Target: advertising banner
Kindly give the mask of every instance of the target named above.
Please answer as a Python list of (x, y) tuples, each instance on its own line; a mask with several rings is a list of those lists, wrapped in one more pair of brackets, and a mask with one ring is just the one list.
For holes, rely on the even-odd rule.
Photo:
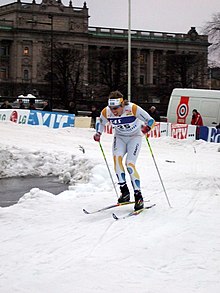
[(29, 115), (29, 110), (15, 109), (2, 109), (0, 112), (0, 121), (10, 121), (19, 124), (27, 124)]
[(73, 114), (69, 114), (57, 112), (48, 112), (35, 110), (15, 109), (1, 109), (0, 112), (0, 122), (10, 121), (19, 124), (40, 125), (42, 125), (53, 128), (72, 127), (74, 126), (75, 120), (75, 115)]
[(108, 122), (105, 126), (105, 130), (104, 131), (109, 134), (112, 134), (113, 133), (113, 129), (112, 125)]
[[(104, 130), (104, 132), (110, 134), (114, 133), (113, 132), (113, 128), (110, 122), (109, 122), (105, 125)], [(98, 116), (96, 119), (96, 127), (95, 125), (96, 131), (98, 131), (100, 120), (100, 119)]]
[(220, 143), (220, 129), (216, 129), (215, 127), (211, 127), (201, 126), (199, 129), (199, 139), (206, 140), (204, 141), (211, 142)]
[(0, 112), (0, 122), (10, 121), (10, 116), (11, 110), (3, 109), (1, 109)]
[[(20, 124), (39, 125), (46, 126), (52, 128), (75, 127), (75, 115), (57, 112), (48, 112), (35, 110), (11, 109), (0, 109), (0, 122), (6, 122), (10, 121), (14, 123)], [(165, 136), (168, 136), (179, 139), (191, 139), (189, 140), (201, 139), (210, 142), (220, 143), (220, 130), (214, 127), (210, 127), (202, 126), (197, 129), (196, 125), (180, 124), (174, 124), (162, 122), (156, 122), (155, 127), (148, 133), (148, 137), (153, 138), (157, 138)], [(104, 130), (106, 133), (111, 134), (113, 133), (113, 129), (111, 124), (107, 123)], [(96, 126), (96, 130), (98, 129), (99, 119), (97, 117)]]
[(184, 124), (174, 124), (168, 123), (168, 136), (179, 139), (188, 139), (195, 140), (196, 138), (196, 126), (192, 125)]
[(147, 134), (149, 138), (150, 137), (158, 138), (162, 136), (167, 136), (168, 134), (168, 127), (167, 123), (161, 122), (156, 122), (154, 128)]
[(180, 124), (184, 124), (186, 122), (186, 118), (188, 114), (189, 110), (189, 104), (188, 106), (189, 98), (190, 97), (181, 96), (179, 104), (177, 108), (177, 113), (176, 111), (177, 117), (177, 123)]
[(46, 112), (42, 111), (30, 110), (30, 116), (29, 114), (28, 124), (33, 125), (43, 125), (51, 128), (55, 128), (72, 127), (74, 126), (75, 119), (75, 115), (73, 114), (67, 114), (56, 112)]

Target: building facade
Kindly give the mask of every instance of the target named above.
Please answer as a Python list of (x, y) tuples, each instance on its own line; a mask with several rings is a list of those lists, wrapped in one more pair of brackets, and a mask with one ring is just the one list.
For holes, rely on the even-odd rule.
[[(33, 0), (31, 4), (18, 1), (7, 5), (0, 6), (0, 95), (6, 97), (16, 97), (20, 94), (24, 95), (31, 93), (40, 97), (48, 97), (52, 100), (57, 100), (61, 93), (57, 90), (56, 67), (55, 48), (76, 48), (83, 57), (80, 64), (81, 69), (78, 75), (78, 82), (76, 91), (77, 97), (70, 97), (69, 101), (74, 98), (78, 104), (86, 105), (89, 100), (93, 103), (104, 103), (109, 91), (117, 88), (126, 93), (128, 30), (123, 29), (96, 27), (90, 27), (88, 23), (89, 17), (89, 11), (85, 1), (82, 7), (73, 7), (71, 0), (68, 6), (63, 5), (62, 0), (42, 0), (39, 5)], [(169, 94), (173, 87), (178, 86), (207, 88), (207, 59), (209, 45), (207, 36), (199, 35), (193, 27), (186, 34), (145, 31), (131, 31), (132, 65), (132, 99), (147, 107), (153, 103), (165, 108), (168, 102)], [(183, 77), (172, 70), (178, 65), (180, 69), (188, 64)], [(45, 63), (45, 44), (49, 44), (49, 61)], [(49, 73), (50, 79), (44, 78)], [(74, 88), (74, 82), (70, 88)], [(200, 58), (195, 60), (196, 56)]]

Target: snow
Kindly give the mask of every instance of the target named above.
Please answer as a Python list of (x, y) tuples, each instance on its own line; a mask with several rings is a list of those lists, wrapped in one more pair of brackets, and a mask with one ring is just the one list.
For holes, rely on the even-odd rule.
[[(51, 129), (44, 126), (19, 125), (9, 122), (0, 124), (1, 139), (0, 144), (0, 177), (35, 175), (40, 176), (59, 175), (61, 181), (70, 182), (69, 189), (57, 195), (41, 190), (37, 186), (24, 195), (17, 204), (0, 209), (0, 292), (9, 293), (62, 293), (76, 292), (87, 293), (99, 292), (140, 293), (217, 293), (220, 289), (220, 183), (219, 172), (220, 160), (219, 145), (202, 141), (178, 140), (167, 137), (150, 140), (151, 147), (172, 207), (168, 205), (156, 168), (147, 144), (144, 138), (137, 165), (142, 181), (142, 191), (146, 200), (156, 203), (155, 207), (140, 214), (139, 216), (116, 221), (111, 217), (112, 211), (121, 217), (133, 209), (132, 205), (121, 207), (91, 215), (85, 215), (81, 209), (95, 210), (118, 201), (99, 145), (91, 139), (95, 130), (75, 128)], [(102, 134), (102, 145), (115, 182), (111, 153), (112, 135)]]

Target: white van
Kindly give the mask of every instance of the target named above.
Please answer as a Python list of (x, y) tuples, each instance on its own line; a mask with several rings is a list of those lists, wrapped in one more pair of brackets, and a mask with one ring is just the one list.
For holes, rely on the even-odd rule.
[(172, 91), (168, 107), (167, 117), (167, 121), (171, 123), (187, 124), (191, 124), (192, 112), (194, 108), (201, 114), (203, 121), (204, 126), (210, 126), (214, 127), (220, 123), (220, 91), (216, 90), (196, 89), (191, 89), (177, 88)]

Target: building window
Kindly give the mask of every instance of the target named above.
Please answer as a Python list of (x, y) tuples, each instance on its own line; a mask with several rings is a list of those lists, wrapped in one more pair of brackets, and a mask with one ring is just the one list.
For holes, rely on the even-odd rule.
[(23, 55), (29, 55), (29, 48), (27, 47), (25, 47), (23, 51)]
[(28, 70), (25, 69), (23, 73), (24, 80), (28, 80), (29, 78), (29, 74)]
[(145, 58), (144, 54), (140, 54), (139, 58), (140, 62), (140, 64), (144, 64), (145, 62)]
[(1, 46), (0, 49), (0, 56), (8, 56), (9, 54), (9, 50), (8, 46)]
[(140, 85), (144, 85), (144, 81), (145, 79), (144, 75), (140, 75)]
[(7, 69), (5, 67), (1, 67), (0, 70), (0, 79), (7, 79), (8, 75), (7, 77)]

